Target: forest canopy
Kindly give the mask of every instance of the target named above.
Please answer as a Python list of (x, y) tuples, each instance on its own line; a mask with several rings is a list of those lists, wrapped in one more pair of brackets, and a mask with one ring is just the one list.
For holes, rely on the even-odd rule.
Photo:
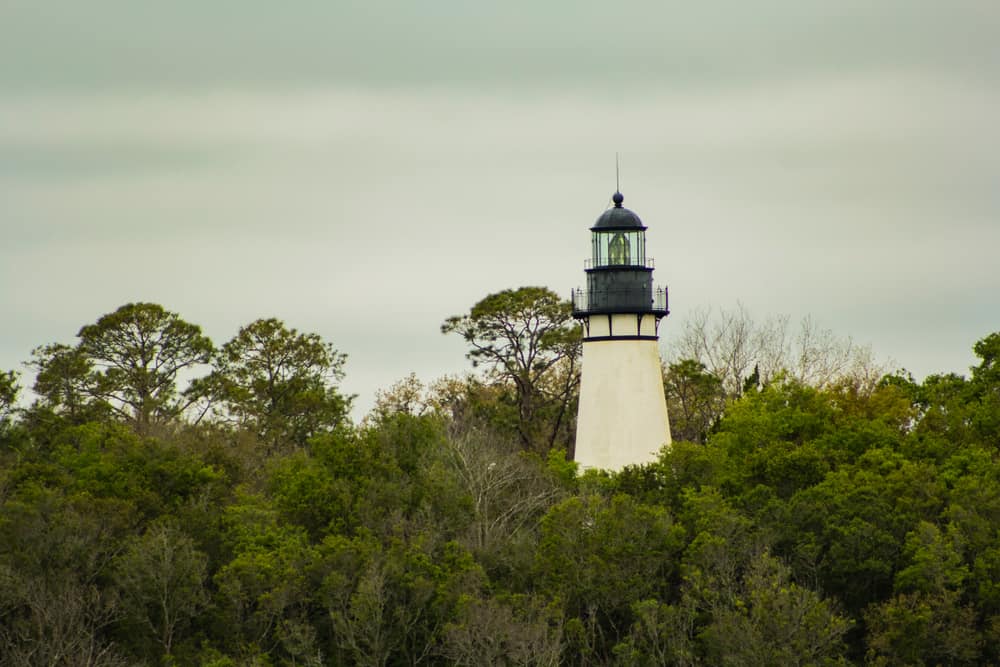
[(424, 384), (412, 375), (379, 392), (374, 409), (357, 425), (349, 420), (352, 397), (340, 390), (345, 355), (318, 334), (300, 332), (273, 318), (257, 319), (217, 346), (197, 325), (155, 303), (130, 303), (81, 327), (74, 343), (40, 343), (23, 373), (0, 371), (0, 665), (836, 665), (1000, 664), (1000, 331), (970, 342), (978, 360), (968, 376), (946, 373), (918, 380), (872, 362), (870, 352), (805, 322), (797, 334), (780, 321), (755, 322), (743, 308), (694, 319), (663, 370), (675, 441), (653, 463), (613, 473), (577, 470), (571, 459), (581, 344), (566, 303), (546, 288), (528, 287), (491, 294), (441, 326), (467, 343), (473, 372)]

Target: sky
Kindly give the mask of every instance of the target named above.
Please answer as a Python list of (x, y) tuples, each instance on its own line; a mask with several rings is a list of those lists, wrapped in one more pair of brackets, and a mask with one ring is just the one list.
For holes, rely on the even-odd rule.
[(697, 310), (744, 307), (755, 317), (807, 317), (916, 375), (969, 371), (973, 343), (1000, 327), (1000, 4), (993, 0), (612, 2), (436, 0), (431, 3), (391, 1), (264, 1), (1, 0), (0, 13), (0, 369), (21, 369), (36, 345), (73, 342), (80, 327), (130, 301), (158, 302), (223, 344), (254, 319), (274, 316), (302, 332), (316, 332), (348, 356), (343, 390), (357, 394), (355, 418), (371, 407), (375, 392), (412, 372), (425, 381), (470, 369), (462, 340), (439, 333), (442, 321), (501, 289), (540, 284), (563, 294), (583, 283), (590, 227), (611, 201), (618, 152), (625, 205), (643, 218), (657, 283), (669, 285), (671, 314), (662, 328), (664, 350)]

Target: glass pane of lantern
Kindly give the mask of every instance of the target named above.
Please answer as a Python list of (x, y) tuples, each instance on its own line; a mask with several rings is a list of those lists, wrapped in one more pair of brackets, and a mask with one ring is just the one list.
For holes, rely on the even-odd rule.
[(608, 243), (610, 235), (606, 233), (596, 232), (593, 234), (594, 242), (594, 266), (605, 266), (608, 262)]
[(611, 236), (608, 243), (608, 263), (611, 265), (626, 265), (631, 264), (632, 250), (632, 245), (629, 241), (630, 232), (614, 232)]
[(630, 252), (630, 264), (635, 265), (640, 265), (644, 264), (644, 259), (641, 244), (643, 233), (640, 231), (628, 232), (628, 237)]

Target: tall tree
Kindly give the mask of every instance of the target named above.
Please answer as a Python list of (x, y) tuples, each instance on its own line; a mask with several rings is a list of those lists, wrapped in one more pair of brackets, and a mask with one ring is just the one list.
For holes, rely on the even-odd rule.
[(388, 419), (397, 414), (405, 414), (419, 416), (430, 410), (429, 395), (425, 386), (413, 372), (401, 379), (385, 390), (376, 390), (375, 397), (375, 404), (371, 412), (365, 418), (364, 423), (377, 423)]
[(31, 413), (36, 418), (45, 412), (54, 412), (74, 423), (80, 423), (107, 410), (103, 402), (94, 399), (90, 386), (93, 370), (93, 362), (80, 348), (57, 343), (36, 347), (32, 352), (32, 360), (25, 365), (35, 370), (36, 374), (33, 390), (41, 399), (32, 408)]
[(104, 406), (144, 435), (154, 424), (165, 422), (177, 416), (186, 406), (178, 397), (176, 383), (180, 371), (208, 362), (213, 349), (212, 344), (197, 325), (191, 324), (159, 305), (150, 303), (129, 303), (81, 328), (78, 334), (79, 342), (76, 347), (54, 344), (36, 348), (31, 364), (38, 372), (35, 388), (49, 406), (61, 410), (74, 419), (95, 406)]
[(166, 525), (154, 525), (141, 537), (132, 538), (125, 550), (116, 560), (115, 576), (130, 621), (136, 624), (138, 632), (142, 635), (141, 644), (159, 643), (164, 653), (169, 656), (176, 641), (190, 621), (209, 600), (204, 585), (206, 577), (207, 557), (197, 550), (193, 540), (181, 531)]
[(792, 582), (790, 569), (777, 559), (764, 552), (749, 562), (733, 603), (714, 610), (711, 624), (699, 635), (711, 665), (845, 665), (843, 638), (852, 624), (848, 619), (836, 613), (834, 607), (817, 593)]
[(448, 318), (442, 325), (442, 333), (458, 333), (471, 347), (467, 355), (475, 367), (483, 364), (490, 379), (512, 386), (518, 413), (517, 431), (523, 447), (539, 451), (551, 448), (572, 417), (572, 404), (577, 395), (579, 380), (578, 362), (581, 350), (579, 329), (572, 323), (572, 305), (545, 287), (523, 287), (489, 295), (474, 305), (468, 314)]
[(701, 362), (689, 359), (685, 359), (669, 365), (664, 375), (664, 388), (670, 416), (673, 439), (704, 443), (710, 428), (720, 417), (726, 405), (727, 397), (722, 382), (719, 377), (709, 372)]
[(461, 488), (465, 490), (471, 499), (474, 517), (468, 540), (474, 552), (482, 553), (513, 542), (520, 532), (532, 529), (542, 514), (564, 495), (555, 482), (537, 463), (519, 454), (516, 445), (492, 434), (472, 430), (452, 434), (443, 445), (448, 466), (454, 473)]
[(4, 372), (0, 371), (0, 426), (3, 425), (13, 410), (20, 388), (17, 381), (17, 374), (13, 371)]
[(1000, 444), (1000, 332), (995, 332), (977, 342), (972, 349), (982, 362), (978, 366), (972, 368), (972, 385), (975, 407), (972, 421), (984, 443), (991, 443), (995, 446)]
[(151, 424), (177, 415), (184, 408), (176, 399), (176, 379), (181, 370), (209, 362), (214, 347), (198, 326), (184, 321), (178, 315), (152, 303), (129, 303), (102, 317), (96, 323), (81, 327), (79, 349), (89, 357), (95, 368), (88, 387), (90, 392), (108, 402), (114, 410), (133, 423), (141, 434), (147, 432)]
[(345, 421), (352, 397), (339, 393), (337, 384), (343, 377), (343, 365), (347, 357), (315, 333), (306, 334), (287, 328), (278, 318), (258, 319), (242, 328), (235, 337), (224, 345), (214, 359), (215, 371), (194, 386), (194, 391), (209, 395), (221, 404), (230, 418), (242, 427), (251, 429), (273, 449), (283, 443), (302, 445), (311, 436), (334, 428)]

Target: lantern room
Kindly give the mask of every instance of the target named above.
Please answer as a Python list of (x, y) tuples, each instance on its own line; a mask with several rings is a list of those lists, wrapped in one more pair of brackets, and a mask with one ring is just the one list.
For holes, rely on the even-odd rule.
[(637, 215), (628, 209), (622, 207), (623, 196), (617, 191), (613, 196), (614, 206), (603, 213), (592, 228), (592, 260), (589, 268), (596, 268), (614, 266), (646, 266), (645, 249), (645, 228)]

